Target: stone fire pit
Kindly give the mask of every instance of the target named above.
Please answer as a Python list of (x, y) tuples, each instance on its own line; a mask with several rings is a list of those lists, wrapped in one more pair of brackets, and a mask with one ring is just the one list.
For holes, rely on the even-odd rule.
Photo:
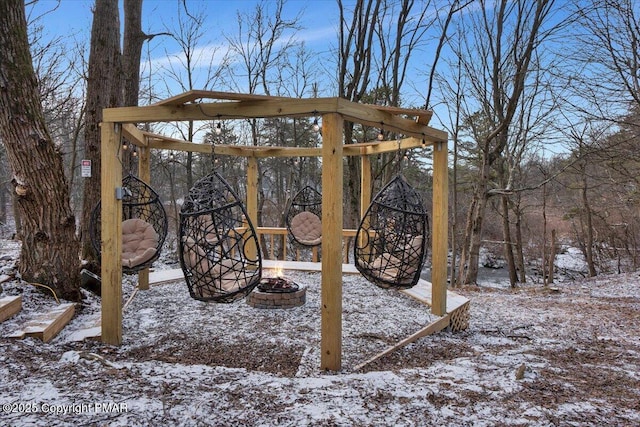
[(248, 296), (246, 300), (249, 305), (255, 308), (267, 309), (286, 308), (291, 308), (304, 305), (306, 301), (306, 288), (300, 288), (297, 284), (290, 280), (283, 277), (275, 277), (273, 278), (263, 278), (258, 286)]

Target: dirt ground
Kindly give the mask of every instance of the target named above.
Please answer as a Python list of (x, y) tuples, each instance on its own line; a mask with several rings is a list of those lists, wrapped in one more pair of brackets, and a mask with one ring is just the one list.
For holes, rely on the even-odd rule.
[[(471, 322), (466, 332), (443, 332), (424, 338), (355, 372), (354, 367), (434, 320), (422, 304), (400, 293), (378, 289), (357, 276), (344, 278), (343, 331), (343, 371), (334, 374), (319, 371), (319, 276), (292, 272), (292, 279), (308, 289), (305, 306), (286, 310), (256, 310), (243, 302), (231, 305), (210, 305), (189, 299), (183, 283), (157, 286), (137, 293), (125, 310), (123, 325), (124, 344), (117, 348), (92, 341), (74, 341), (74, 332), (89, 324), (99, 312), (99, 299), (89, 293), (73, 320), (55, 340), (45, 344), (33, 339), (17, 340), (4, 338), (34, 312), (52, 304), (51, 297), (19, 281), (5, 282), (3, 295), (23, 293), (24, 312), (0, 324), (0, 403), (35, 402), (40, 413), (0, 413), (0, 425), (322, 425), (331, 426), (418, 425), (611, 425), (628, 426), (640, 424), (640, 275), (634, 273), (559, 283), (553, 289), (529, 284), (515, 289), (488, 286), (460, 288), (455, 291), (471, 300)], [(99, 412), (76, 406), (96, 402), (114, 402), (126, 405), (126, 411)], [(135, 282), (129, 279), (124, 285), (123, 303), (132, 295)], [(55, 414), (41, 410), (46, 401), (62, 408)]]

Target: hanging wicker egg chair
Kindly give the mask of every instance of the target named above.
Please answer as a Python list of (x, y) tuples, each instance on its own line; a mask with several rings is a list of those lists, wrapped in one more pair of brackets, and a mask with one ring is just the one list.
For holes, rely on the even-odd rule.
[[(122, 268), (124, 273), (133, 273), (148, 267), (160, 256), (161, 250), (167, 235), (168, 225), (166, 212), (158, 195), (149, 185), (133, 175), (128, 175), (121, 181), (125, 193), (122, 200)], [(89, 229), (92, 245), (97, 254), (101, 256), (101, 202), (98, 203), (92, 212)]]
[(303, 246), (311, 247), (320, 245), (322, 241), (322, 225), (321, 221), (322, 215), (322, 195), (314, 188), (310, 186), (306, 186), (297, 192), (291, 200), (285, 214), (285, 222), (289, 235), (293, 241)]
[(180, 262), (191, 297), (198, 300), (225, 303), (233, 302), (247, 296), (260, 282), (262, 262), (256, 232), (243, 205), (228, 183), (216, 171), (194, 183), (181, 209), (179, 231), (179, 252)]
[(418, 192), (410, 186), (402, 175), (396, 175), (373, 199), (361, 221), (355, 237), (354, 252), (355, 266), (365, 278), (380, 287), (387, 288), (408, 289), (417, 284), (427, 254), (428, 232), (428, 216), (422, 199)]

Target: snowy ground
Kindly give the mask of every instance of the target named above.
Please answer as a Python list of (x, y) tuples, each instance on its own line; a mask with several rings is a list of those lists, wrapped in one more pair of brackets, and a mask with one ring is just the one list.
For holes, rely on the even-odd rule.
[[(467, 331), (456, 334), (445, 332), (422, 339), (354, 373), (352, 368), (434, 320), (421, 304), (401, 293), (381, 290), (357, 276), (344, 276), (343, 371), (336, 373), (319, 372), (319, 274), (293, 273), (286, 275), (307, 288), (307, 303), (302, 307), (285, 310), (258, 310), (242, 302), (231, 305), (207, 304), (190, 299), (184, 283), (157, 286), (137, 293), (124, 310), (124, 344), (117, 348), (90, 341), (73, 342), (75, 332), (90, 324), (99, 312), (99, 299), (89, 293), (73, 320), (58, 337), (46, 344), (30, 338), (18, 341), (5, 338), (35, 313), (55, 304), (55, 300), (33, 287), (15, 280), (3, 284), (2, 296), (23, 294), (23, 312), (0, 324), (0, 403), (4, 404), (0, 419), (1, 426), (156, 426), (161, 425), (212, 426), (426, 426), (430, 425), (475, 426), (640, 425), (640, 275), (636, 273), (556, 284), (557, 290), (530, 285), (513, 290), (496, 284), (456, 290), (471, 299), (471, 324)], [(7, 240), (1, 241), (0, 274), (11, 274), (19, 245)], [(129, 278), (123, 286), (123, 304), (127, 302), (135, 287)]]

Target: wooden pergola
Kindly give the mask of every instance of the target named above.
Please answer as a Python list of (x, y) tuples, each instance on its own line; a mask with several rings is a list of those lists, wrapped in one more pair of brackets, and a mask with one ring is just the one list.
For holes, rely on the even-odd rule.
[[(153, 122), (199, 121), (283, 117), (322, 117), (322, 147), (262, 147), (239, 145), (216, 145), (214, 153), (248, 158), (246, 208), (252, 222), (257, 225), (258, 158), (318, 156), (322, 158), (322, 229), (321, 290), (321, 369), (336, 370), (341, 369), (342, 316), (343, 156), (360, 156), (362, 162), (361, 209), (366, 209), (371, 199), (371, 180), (369, 155), (426, 146), (433, 146), (432, 278), (431, 312), (441, 317), (447, 313), (447, 262), (448, 198), (447, 133), (428, 126), (431, 111), (388, 107), (356, 103), (339, 98), (318, 98), (304, 99), (204, 91), (190, 91), (149, 106), (109, 108), (103, 110), (101, 157), (102, 314), (101, 325), (103, 342), (113, 345), (122, 345), (122, 335), (122, 232), (121, 223), (122, 201), (117, 196), (122, 183), (121, 140), (123, 136), (138, 147), (140, 179), (150, 182), (150, 149), (212, 153), (213, 145), (191, 143), (139, 130), (134, 124)], [(343, 128), (344, 120), (380, 128), (406, 136), (402, 140), (349, 144), (343, 143)], [(149, 272), (144, 269), (139, 276), (140, 289), (148, 288)]]

